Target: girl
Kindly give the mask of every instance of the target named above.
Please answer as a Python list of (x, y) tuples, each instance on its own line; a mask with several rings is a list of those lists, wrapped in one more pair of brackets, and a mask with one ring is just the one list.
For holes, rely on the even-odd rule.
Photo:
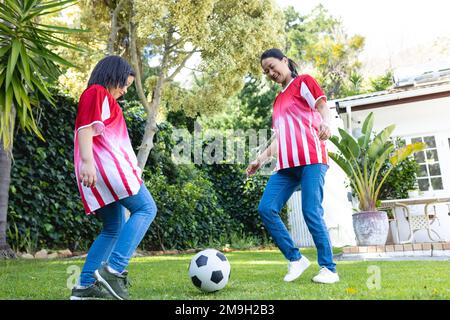
[(330, 126), (330, 114), (326, 102), (326, 97), (315, 79), (306, 74), (298, 75), (295, 63), (284, 55), (279, 49), (273, 48), (263, 52), (260, 60), (263, 71), (271, 80), (282, 85), (283, 89), (277, 96), (274, 103), (272, 121), (273, 128), (277, 134), (277, 139), (248, 166), (247, 171), (248, 176), (254, 174), (270, 156), (278, 153), (278, 157), (275, 172), (269, 179), (258, 208), (260, 215), (265, 226), (277, 245), (288, 261), (288, 272), (283, 280), (289, 282), (295, 280), (309, 267), (310, 263), (306, 257), (301, 255), (299, 250), (294, 244), (292, 239), (280, 217), (279, 213), (293, 193), (301, 186), (302, 208), (305, 221), (312, 236), (318, 252), (318, 263), (321, 268), (319, 274), (312, 279), (316, 283), (332, 283), (340, 281), (332, 257), (332, 249), (327, 228), (323, 219), (323, 210), (322, 206), (324, 179), (328, 166), (328, 157), (325, 142), (331, 135)]
[[(90, 248), (79, 281), (79, 286), (73, 287), (71, 299), (75, 300), (92, 299), (116, 299), (123, 300), (129, 298), (126, 268), (132, 255), (144, 236), (155, 216), (157, 209), (154, 201), (141, 178), (141, 171), (137, 164), (137, 158), (132, 148), (123, 114), (117, 99), (126, 93), (129, 86), (133, 83), (135, 74), (129, 64), (119, 56), (108, 56), (100, 61), (95, 67), (89, 79), (87, 88), (80, 97), (75, 126), (74, 160), (77, 183), (86, 214), (96, 213), (103, 222), (102, 231)], [(130, 213), (130, 218), (125, 223), (125, 207)]]

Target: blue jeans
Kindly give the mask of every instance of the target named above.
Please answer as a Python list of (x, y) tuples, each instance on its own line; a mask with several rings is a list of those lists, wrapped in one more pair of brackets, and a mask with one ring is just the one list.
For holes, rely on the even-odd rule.
[(328, 166), (323, 164), (314, 164), (278, 170), (279, 171), (271, 176), (268, 182), (259, 205), (258, 211), (266, 228), (278, 247), (286, 258), (290, 261), (295, 261), (301, 258), (300, 251), (295, 245), (285, 225), (281, 219), (279, 213), (294, 192), (301, 186), (302, 208), (304, 219), (311, 234), (317, 249), (318, 259), (318, 263), (321, 267), (325, 267), (336, 273), (336, 266), (333, 262), (333, 258), (332, 247), (326, 225), (323, 218), (323, 210), (322, 206), (324, 179)]
[[(155, 217), (157, 209), (154, 200), (144, 184), (142, 183), (139, 192), (135, 195), (121, 199), (97, 210), (96, 213), (101, 219), (103, 223), (103, 229), (90, 248), (82, 271), (80, 277), (80, 285), (85, 286), (89, 286), (95, 282), (93, 275), (95, 270), (99, 268), (103, 262), (107, 262), (110, 267), (119, 272), (123, 272), (127, 266), (132, 255), (141, 241)], [(125, 207), (130, 211), (130, 218), (125, 223)]]

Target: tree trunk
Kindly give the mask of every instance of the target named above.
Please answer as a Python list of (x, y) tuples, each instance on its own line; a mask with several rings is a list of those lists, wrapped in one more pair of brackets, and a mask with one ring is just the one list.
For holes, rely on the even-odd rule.
[(144, 135), (140, 146), (139, 147), (138, 156), (137, 154), (138, 165), (140, 168), (144, 168), (148, 158), (150, 152), (154, 146), (153, 140), (155, 135), (157, 131), (157, 126), (155, 117), (149, 115), (147, 118)]
[(153, 139), (157, 131), (157, 126), (156, 119), (161, 99), (162, 92), (162, 88), (165, 80), (165, 76), (166, 54), (163, 58), (161, 69), (158, 76), (157, 82), (155, 88), (153, 92), (153, 96), (149, 112), (147, 112), (147, 118), (144, 136), (137, 156), (138, 164), (140, 168), (144, 168), (148, 158), (150, 152), (154, 146)]
[(118, 15), (122, 8), (125, 2), (125, 0), (120, 0), (115, 9), (111, 11), (110, 16), (111, 14), (111, 29), (109, 39), (108, 38), (107, 53), (108, 55), (112, 55), (115, 53), (114, 49), (114, 45), (116, 41), (119, 27), (118, 26)]
[(168, 35), (166, 43), (166, 50), (163, 56), (160, 71), (158, 75), (157, 82), (152, 97), (152, 101), (149, 107), (149, 111), (147, 113), (147, 119), (144, 136), (137, 156), (139, 167), (143, 168), (147, 161), (150, 152), (154, 146), (153, 140), (157, 130), (156, 118), (159, 111), (159, 107), (161, 100), (164, 83), (172, 80), (184, 66), (187, 61), (194, 53), (196, 49), (193, 50), (187, 53), (184, 59), (174, 72), (169, 76), (166, 75), (167, 66), (170, 52), (170, 43), (172, 39), (171, 35)]
[(147, 118), (144, 135), (142, 142), (138, 149), (139, 151), (137, 156), (138, 164), (140, 168), (144, 168), (151, 150), (153, 149), (154, 145), (153, 140), (155, 135), (157, 131), (157, 126), (156, 119), (161, 99), (162, 92), (162, 88), (165, 80), (165, 75), (166, 55), (164, 55), (161, 68), (158, 77), (156, 85), (152, 95), (152, 101), (149, 106), (149, 110), (147, 112)]
[(14, 252), (11, 249), (6, 240), (7, 218), (8, 201), (10, 181), (11, 167), (11, 157), (9, 153), (4, 149), (3, 145), (3, 141), (0, 140), (0, 259), (7, 258), (15, 258), (16, 256)]
[[(135, 73), (136, 73), (135, 82), (136, 89), (141, 102), (146, 110), (147, 114), (147, 118), (144, 136), (141, 143), (137, 157), (138, 165), (142, 170), (144, 168), (150, 152), (154, 146), (153, 141), (155, 135), (157, 131), (156, 116), (157, 118), (158, 111), (162, 93), (162, 88), (165, 81), (168, 56), (167, 51), (164, 53), (156, 85), (153, 91), (151, 104), (149, 103), (142, 87), (142, 75), (140, 67), (136, 42), (136, 26), (131, 20), (130, 25), (130, 47), (132, 63)], [(166, 48), (168, 47), (172, 39), (172, 34), (169, 34), (166, 39)]]
[[(176, 45), (173, 43), (175, 30), (173, 28), (169, 28), (170, 31), (166, 34), (162, 59), (154, 90), (153, 88), (151, 103), (149, 103), (145, 94), (142, 84), (142, 74), (140, 66), (137, 45), (136, 25), (131, 19), (130, 24), (130, 46), (131, 62), (135, 72), (135, 85), (138, 96), (146, 111), (147, 117), (144, 135), (137, 155), (138, 165), (142, 170), (145, 166), (149, 155), (154, 146), (153, 139), (158, 129), (156, 121), (162, 96), (164, 83), (171, 81), (180, 71), (185, 65), (188, 59), (196, 52), (196, 48), (190, 52), (186, 52), (186, 55), (183, 60), (172, 74), (168, 77), (168, 66), (172, 49)], [(131, 17), (135, 16), (133, 7)]]

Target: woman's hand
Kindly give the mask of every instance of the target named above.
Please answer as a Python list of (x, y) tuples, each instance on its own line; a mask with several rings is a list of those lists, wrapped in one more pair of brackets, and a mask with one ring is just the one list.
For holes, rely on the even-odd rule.
[(320, 141), (321, 140), (327, 140), (331, 135), (331, 130), (328, 123), (326, 122), (322, 122), (319, 127), (318, 133)]
[(95, 166), (93, 161), (81, 161), (80, 170), (79, 174), (80, 182), (86, 187), (95, 187), (95, 185), (97, 181), (96, 171)]
[(261, 166), (261, 162), (257, 159), (249, 164), (246, 170), (247, 176), (248, 177), (256, 173), (256, 172)]

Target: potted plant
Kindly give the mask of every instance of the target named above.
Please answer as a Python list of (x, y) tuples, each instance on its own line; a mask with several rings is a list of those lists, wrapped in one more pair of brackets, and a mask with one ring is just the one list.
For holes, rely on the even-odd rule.
[[(425, 149), (425, 143), (417, 143), (409, 144), (397, 149), (389, 139), (396, 126), (391, 124), (376, 135), (373, 131), (374, 117), (372, 111), (364, 121), (360, 136), (356, 139), (344, 130), (339, 128), (340, 137), (334, 135), (329, 139), (338, 149), (337, 153), (329, 152), (329, 156), (341, 167), (349, 179), (351, 186), (359, 201), (359, 212), (353, 214), (353, 224), (358, 245), (366, 246), (371, 245), (385, 245), (388, 236), (389, 228), (387, 213), (377, 209), (378, 198), (382, 186), (392, 169), (415, 152)], [(381, 177), (381, 168), (388, 158), (391, 166)]]

